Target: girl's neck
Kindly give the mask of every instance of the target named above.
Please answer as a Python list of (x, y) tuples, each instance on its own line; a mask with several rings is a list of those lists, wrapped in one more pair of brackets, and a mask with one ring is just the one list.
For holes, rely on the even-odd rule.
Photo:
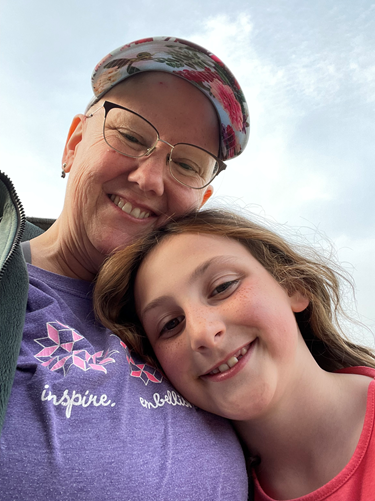
[(257, 476), (263, 488), (268, 495), (277, 499), (290, 499), (305, 495), (317, 489), (335, 477), (348, 463), (356, 448), (362, 429), (366, 410), (367, 390), (371, 379), (362, 375), (328, 373), (316, 366), (313, 374), (308, 370), (309, 376), (298, 381), (290, 395), (281, 399), (279, 403), (265, 415), (253, 420), (234, 423), (235, 428), (251, 454), (261, 457), (261, 463), (256, 469)]

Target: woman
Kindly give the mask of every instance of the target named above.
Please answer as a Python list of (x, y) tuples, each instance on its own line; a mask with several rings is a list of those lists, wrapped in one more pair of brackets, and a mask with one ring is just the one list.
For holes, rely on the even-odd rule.
[[(62, 215), (44, 232), (26, 224), (22, 207), (9, 180), (0, 173), (0, 426), (4, 423), (0, 440), (0, 498), (5, 499), (30, 499), (133, 500), (156, 499), (245, 500), (247, 495), (247, 478), (241, 448), (230, 425), (222, 419), (195, 409), (187, 402), (175, 401), (170, 383), (141, 359), (132, 356), (120, 340), (95, 320), (92, 302), (92, 283), (103, 261), (119, 246), (124, 247), (177, 214), (199, 209), (212, 194), (211, 180), (226, 166), (224, 161), (237, 156), (246, 145), (249, 130), (247, 106), (236, 79), (218, 58), (199, 46), (174, 37), (154, 37), (124, 45), (97, 63), (92, 78), (94, 96), (84, 114), (80, 113), (73, 118), (57, 175), (68, 178)], [(19, 244), (22, 238), (26, 267)], [(208, 459), (210, 464), (203, 470), (202, 463)]]

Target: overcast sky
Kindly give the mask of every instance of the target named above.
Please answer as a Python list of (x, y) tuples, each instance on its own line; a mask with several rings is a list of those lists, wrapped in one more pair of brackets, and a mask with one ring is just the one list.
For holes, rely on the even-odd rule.
[[(251, 142), (240, 158), (230, 161), (228, 170), (215, 181), (216, 200), (231, 205), (237, 204), (282, 224), (303, 228), (303, 233), (314, 243), (325, 242), (326, 234), (336, 246), (338, 258), (352, 274), (356, 282), (358, 309), (361, 319), (374, 329), (375, 257), (374, 179), (375, 120), (375, 3), (369, 0), (330, 0), (212, 1), (193, 0), (171, 1), (65, 0), (61, 2), (46, 0), (0, 0), (0, 110), (0, 168), (10, 176), (29, 216), (57, 217), (62, 207), (65, 183), (60, 177), (62, 151), (71, 120), (76, 113), (81, 113), (92, 96), (90, 77), (95, 64), (110, 51), (128, 42), (148, 36), (176, 36), (192, 40), (212, 51), (230, 67), (242, 86), (249, 104), (251, 119)], [(364, 332), (363, 342), (375, 346), (373, 338)]]

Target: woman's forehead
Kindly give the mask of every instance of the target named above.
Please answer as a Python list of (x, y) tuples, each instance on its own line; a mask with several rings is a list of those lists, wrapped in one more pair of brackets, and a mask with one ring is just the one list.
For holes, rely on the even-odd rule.
[[(218, 117), (215, 108), (205, 94), (184, 79), (167, 73), (151, 71), (136, 75), (123, 81), (108, 92), (102, 99), (114, 102), (128, 108), (144, 117), (154, 125), (162, 137), (174, 144), (178, 142), (190, 142), (209, 150), (216, 154), (219, 149), (220, 134)], [(200, 139), (198, 143), (188, 138), (195, 136)]]

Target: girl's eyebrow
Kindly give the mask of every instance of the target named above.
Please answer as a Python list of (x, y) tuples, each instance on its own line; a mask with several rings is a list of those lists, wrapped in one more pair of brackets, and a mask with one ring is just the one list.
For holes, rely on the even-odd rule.
[(207, 260), (199, 265), (193, 272), (190, 277), (189, 282), (190, 283), (197, 279), (197, 277), (205, 272), (209, 267), (218, 263), (223, 263), (229, 261), (234, 261), (236, 257), (232, 256), (228, 256), (220, 255), (215, 257), (214, 257)]
[[(218, 263), (223, 263), (229, 261), (238, 261), (234, 256), (225, 256), (221, 255), (209, 259), (200, 264), (192, 273), (188, 281), (190, 283), (194, 282), (198, 277), (206, 271), (212, 266)], [(153, 300), (147, 304), (140, 314), (142, 320), (143, 316), (151, 310), (156, 308), (160, 306), (164, 302), (172, 296), (163, 295)]]

